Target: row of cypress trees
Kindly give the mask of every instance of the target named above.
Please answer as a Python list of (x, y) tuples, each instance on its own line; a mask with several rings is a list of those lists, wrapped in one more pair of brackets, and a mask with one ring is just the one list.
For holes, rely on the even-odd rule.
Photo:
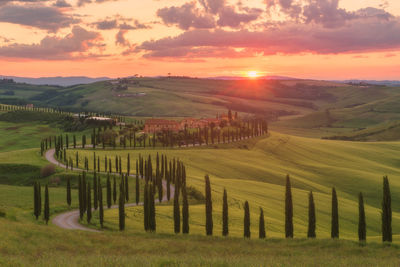
[[(34, 215), (36, 218), (37, 221), (42, 212), (42, 207), (41, 190), (41, 186), (39, 182), (35, 182), (33, 186), (34, 192)], [(49, 195), (48, 185), (45, 186), (45, 187), (45, 196), (44, 201), (43, 218), (47, 225), (50, 217)]]

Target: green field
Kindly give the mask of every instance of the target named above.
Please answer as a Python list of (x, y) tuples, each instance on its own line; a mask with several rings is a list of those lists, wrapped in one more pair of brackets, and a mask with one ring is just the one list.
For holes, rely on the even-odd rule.
[[(247, 149), (240, 148), (240, 144), (226, 148), (222, 145), (215, 148), (156, 150), (170, 157), (178, 158), (187, 165), (188, 184), (204, 191), (204, 175), (209, 174), (211, 178), (216, 221), (221, 222), (222, 196), (223, 187), (227, 189), (231, 207), (230, 212), (232, 236), (241, 236), (243, 213), (242, 205), (245, 200), (249, 201), (252, 213), (254, 233), (256, 231), (258, 208), (264, 207), (269, 235), (282, 238), (284, 227), (284, 184), (286, 174), (290, 174), (294, 188), (295, 220), (295, 236), (305, 237), (307, 229), (307, 193), (313, 189), (316, 199), (318, 236), (327, 238), (330, 233), (330, 197), (331, 187), (335, 186), (339, 196), (341, 237), (351, 239), (357, 238), (357, 196), (360, 191), (365, 195), (368, 224), (368, 238), (379, 241), (380, 229), (380, 212), (382, 176), (389, 175), (394, 202), (399, 203), (400, 184), (398, 178), (400, 174), (398, 159), (400, 155), (400, 143), (355, 143), (339, 141), (328, 141), (289, 136), (276, 133), (272, 133), (268, 138), (260, 138), (247, 143)], [(122, 156), (122, 165), (125, 169), (127, 153), (134, 159), (138, 157), (138, 153), (155, 156), (154, 150), (127, 151), (123, 150), (96, 150), (96, 155), (103, 159), (105, 155), (113, 159), (117, 155)], [(191, 219), (193, 223), (193, 232), (200, 234), (204, 232), (204, 206), (198, 205), (191, 207)], [(165, 206), (157, 209), (162, 215), (160, 223), (162, 232), (172, 232), (172, 207)], [(129, 216), (133, 231), (141, 228), (141, 213), (135, 207), (128, 211), (138, 216)], [(395, 222), (400, 220), (400, 207), (394, 206), (394, 231), (400, 230)], [(80, 162), (86, 155), (89, 159), (94, 155), (92, 150), (79, 150)], [(76, 150), (69, 150), (70, 156), (74, 158)], [(116, 219), (116, 213), (110, 210), (110, 215)], [(216, 228), (220, 231), (219, 223)], [(117, 225), (114, 220), (114, 229)]]
[[(397, 88), (374, 86), (367, 88), (309, 81), (283, 81), (278, 84), (254, 81), (220, 81), (176, 78), (166, 79), (141, 78), (122, 93), (147, 93), (142, 97), (117, 97), (107, 82), (69, 87), (52, 87), (15, 85), (12, 89), (16, 92), (14, 96), (1, 96), (0, 100), (15, 99), (46, 106), (59, 106), (71, 110), (107, 111), (129, 115), (128, 121), (139, 116), (202, 117), (225, 112), (230, 107), (236, 107), (242, 117), (256, 110), (265, 115), (275, 114), (278, 120), (270, 123), (270, 135), (239, 142), (194, 148), (146, 149), (129, 150), (119, 149), (96, 149), (96, 156), (122, 157), (122, 165), (125, 170), (127, 154), (131, 155), (132, 167), (139, 154), (155, 156), (157, 152), (182, 161), (187, 167), (187, 184), (204, 194), (204, 174), (210, 174), (213, 200), (214, 237), (205, 237), (205, 206), (199, 201), (190, 201), (190, 235), (173, 235), (173, 201), (156, 206), (157, 233), (145, 233), (143, 226), (143, 207), (126, 208), (126, 231), (118, 231), (118, 210), (105, 210), (105, 228), (103, 233), (69, 231), (35, 220), (33, 214), (33, 182), (49, 183), (51, 216), (67, 210), (65, 185), (67, 176), (72, 178), (73, 194), (72, 209), (77, 207), (77, 173), (59, 168), (49, 177), (40, 177), (40, 169), (49, 164), (40, 154), (39, 145), (42, 138), (66, 133), (55, 124), (38, 121), (0, 121), (0, 265), (12, 266), (93, 266), (127, 265), (164, 266), (198, 265), (245, 266), (273, 265), (278, 266), (399, 266), (400, 249), (400, 146), (398, 101), (400, 93)], [(382, 178), (387, 174), (391, 185), (393, 217), (393, 245), (381, 244), (381, 222)], [(294, 208), (294, 240), (284, 240), (284, 202), (285, 180), (287, 174), (291, 176)], [(367, 246), (360, 246), (357, 241), (358, 211), (358, 192), (364, 193), (367, 224)], [(339, 199), (340, 240), (330, 240), (331, 206), (331, 188), (336, 187)], [(311, 189), (314, 193), (317, 215), (317, 240), (307, 240), (308, 193)], [(221, 237), (222, 192), (225, 187), (228, 193), (229, 213), (229, 238)], [(251, 215), (251, 240), (243, 240), (243, 203), (249, 200)], [(93, 149), (69, 149), (66, 154), (73, 159), (78, 151), (82, 168), (84, 156), (89, 157), (89, 168), (93, 163)], [(263, 241), (257, 240), (259, 207), (264, 209), (267, 239)], [(135, 182), (130, 177), (130, 203), (134, 200)], [(98, 213), (94, 212), (91, 228), (98, 228)], [(79, 142), (81, 134), (91, 134), (91, 128), (80, 132), (69, 132), (76, 135)], [(325, 140), (321, 137), (353, 140), (351, 141)], [(0, 88), (0, 92), (11, 89)], [(105, 186), (105, 175), (101, 182)]]

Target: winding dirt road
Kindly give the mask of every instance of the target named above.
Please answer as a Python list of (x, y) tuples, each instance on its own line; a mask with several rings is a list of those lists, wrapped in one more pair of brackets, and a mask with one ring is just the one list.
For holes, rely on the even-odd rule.
[[(56, 225), (61, 228), (71, 230), (80, 230), (94, 232), (101, 232), (101, 231), (89, 228), (84, 226), (79, 223), (79, 210), (74, 210), (66, 212), (57, 215), (52, 219), (52, 223)], [(55, 159), (55, 149), (51, 149), (45, 152), (45, 157), (49, 162), (62, 168), (66, 168), (66, 166)], [(137, 203), (129, 203), (124, 205), (126, 207), (137, 206)], [(170, 190), (171, 188), (171, 196), (175, 195), (174, 194), (175, 188), (171, 185)], [(162, 201), (168, 201), (166, 194), (164, 193)], [(163, 181), (163, 187), (165, 193), (166, 191), (166, 183), (167, 182)], [(113, 205), (110, 209), (114, 209), (118, 208), (118, 205)], [(83, 171), (83, 169), (73, 168), (74, 171)], [(138, 206), (142, 206), (143, 204), (141, 201)], [(130, 175), (131, 177), (135, 177), (135, 175)], [(104, 209), (108, 209), (105, 205)], [(157, 202), (159, 200), (154, 200)]]

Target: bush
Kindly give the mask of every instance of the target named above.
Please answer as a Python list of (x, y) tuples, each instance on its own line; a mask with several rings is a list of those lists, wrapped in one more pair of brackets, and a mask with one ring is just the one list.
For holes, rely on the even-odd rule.
[(192, 199), (203, 202), (204, 200), (205, 202), (205, 196), (200, 191), (195, 188), (191, 186), (188, 186), (187, 189), (187, 194), (190, 199)]
[(50, 184), (54, 186), (59, 186), (61, 182), (61, 181), (60, 177), (52, 177), (50, 180)]
[(0, 209), (0, 218), (5, 218), (6, 216), (6, 212)]
[(55, 166), (53, 164), (49, 164), (41, 168), (40, 174), (42, 178), (47, 177), (55, 173)]

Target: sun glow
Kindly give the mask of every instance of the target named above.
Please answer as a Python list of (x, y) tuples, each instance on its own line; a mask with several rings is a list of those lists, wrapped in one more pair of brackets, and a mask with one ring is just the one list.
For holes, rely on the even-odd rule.
[(257, 71), (248, 71), (247, 73), (247, 77), (252, 78), (257, 78), (259, 75)]

